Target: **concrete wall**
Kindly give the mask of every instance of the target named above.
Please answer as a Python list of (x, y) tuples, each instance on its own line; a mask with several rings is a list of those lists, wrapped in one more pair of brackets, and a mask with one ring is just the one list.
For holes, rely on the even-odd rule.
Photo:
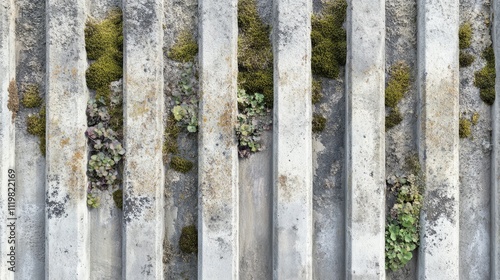
[[(265, 149), (245, 159), (238, 158), (235, 135), (237, 72), (237, 0), (97, 0), (77, 1), (1, 0), (0, 5), (0, 208), (0, 279), (382, 279), (500, 279), (500, 251), (499, 100), (491, 106), (483, 102), (474, 83), (475, 73), (486, 65), (481, 52), (492, 43), (496, 53), (496, 68), (500, 71), (500, 21), (498, 0), (415, 0), (347, 1), (348, 62), (337, 79), (321, 78), (323, 98), (310, 106), (310, 14), (319, 14), (330, 0), (256, 0), (257, 9), (264, 22), (270, 26), (274, 54), (275, 84), (274, 127), (261, 135)], [(102, 191), (100, 209), (86, 208), (86, 165), (85, 110), (87, 99), (95, 94), (85, 87), (86, 56), (83, 34), (84, 23), (89, 19), (102, 20), (115, 7), (124, 9), (124, 79), (115, 84), (118, 91), (123, 86), (125, 113), (125, 145), (128, 152), (122, 176), (126, 199), (124, 211), (115, 207), (110, 191)], [(406, 157), (411, 154), (418, 155), (426, 178), (420, 245), (411, 261), (398, 272), (385, 270), (384, 245), (386, 203), (385, 178), (407, 174)], [(173, 170), (161, 154), (163, 134), (185, 65), (170, 58), (168, 53), (183, 32), (191, 33), (200, 47), (194, 62), (196, 89), (200, 88), (200, 130), (196, 133), (181, 132), (177, 139), (180, 154), (194, 163), (194, 168), (185, 174)], [(39, 151), (39, 138), (27, 133), (26, 119), (39, 110), (22, 106), (13, 122), (10, 109), (8, 86), (14, 80), (21, 98), (29, 85), (38, 85), (47, 110), (47, 157)], [(397, 106), (404, 116), (401, 123), (388, 131), (384, 129), (383, 97), (391, 66), (403, 60), (410, 67), (410, 88)], [(8, 271), (7, 191), (8, 169), (16, 170), (16, 273)], [(473, 33), (469, 52), (476, 58), (470, 67), (458, 67), (458, 27), (470, 21)], [(183, 253), (178, 246), (183, 227), (196, 224), (198, 231), (198, 253)], [(468, 138), (458, 138), (458, 117), (471, 118), (476, 112), (479, 117)], [(318, 133), (311, 133), (311, 113), (322, 113), (326, 118), (326, 129)], [(499, 93), (500, 79), (498, 74), (495, 87)]]

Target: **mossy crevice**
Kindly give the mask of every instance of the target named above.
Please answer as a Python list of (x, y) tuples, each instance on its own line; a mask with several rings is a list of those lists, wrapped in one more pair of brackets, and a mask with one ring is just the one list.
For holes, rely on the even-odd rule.
[(119, 209), (123, 209), (123, 190), (119, 189), (117, 190), (115, 190), (112, 195), (116, 206)]
[(239, 0), (238, 5), (238, 26), (239, 30), (238, 43), (238, 86), (250, 94), (263, 93), (266, 107), (273, 108), (273, 57), (270, 33), (271, 28), (263, 22), (258, 13), (255, 0)]
[(43, 99), (40, 95), (39, 87), (38, 86), (34, 84), (29, 84), (31, 85), (27, 85), (24, 91), (24, 94), (21, 102), (25, 108), (36, 108), (40, 107), (43, 103)]
[(322, 115), (320, 114), (315, 113), (313, 114), (312, 123), (312, 132), (314, 133), (318, 133), (324, 131), (326, 124), (327, 119)]
[(471, 121), (463, 117), (459, 119), (459, 137), (462, 138), (469, 138), (471, 135)]
[(170, 167), (174, 170), (178, 172), (185, 173), (189, 172), (194, 166), (193, 162), (190, 161), (179, 156), (173, 156), (170, 163)]
[(18, 112), (20, 108), (19, 101), (18, 89), (15, 80), (11, 80), (9, 84), (8, 91), (8, 98), (7, 107), (12, 113), (12, 122), (14, 122)]
[(495, 81), (496, 77), (495, 62), (495, 57), (494, 52), (492, 44), (483, 51), (482, 57), (486, 60), (486, 66), (480, 70), (475, 73), (475, 78), (474, 85), (480, 89), (480, 97), (486, 104), (491, 105), (495, 102)]
[(346, 32), (342, 25), (346, 19), (347, 3), (345, 0), (335, 0), (331, 3), (326, 5), (320, 15), (313, 15), (311, 21), (312, 28), (311, 32), (312, 54), (311, 60), (312, 74), (333, 79), (339, 77), (340, 66), (344, 66), (346, 62), (347, 47), (346, 38)]
[(465, 49), (470, 48), (472, 40), (472, 33), (473, 35), (472, 28), (470, 22), (466, 22), (460, 26), (459, 31), (459, 46), (460, 50), (459, 55), (459, 63), (460, 67), (467, 67), (471, 65), (475, 60), (475, 59), (474, 55), (470, 54), (469, 52), (465, 51)]
[(186, 63), (194, 60), (198, 53), (198, 45), (195, 39), (188, 30), (184, 31), (178, 36), (177, 41), (172, 47), (168, 53), (167, 57), (175, 61), (180, 62)]
[(316, 104), (320, 102), (323, 96), (322, 95), (322, 86), (321, 81), (317, 79), (313, 79), (312, 84), (312, 96), (311, 98), (312, 104)]
[(198, 252), (198, 232), (194, 224), (183, 228), (182, 229), (181, 234), (179, 240), (179, 247), (182, 253), (189, 254)]
[(390, 68), (389, 73), (390, 78), (385, 90), (385, 104), (390, 110), (389, 115), (386, 116), (386, 131), (397, 125), (402, 121), (403, 117), (399, 110), (397, 106), (404, 96), (406, 92), (408, 92), (410, 88), (410, 69), (408, 65), (404, 62), (401, 61), (396, 63)]
[(46, 110), (45, 106), (42, 106), (39, 112), (39, 113), (33, 115), (29, 115), (27, 119), (27, 132), (35, 136), (38, 136), (40, 142), (39, 144), (39, 148), (42, 155), (45, 156), (46, 152)]

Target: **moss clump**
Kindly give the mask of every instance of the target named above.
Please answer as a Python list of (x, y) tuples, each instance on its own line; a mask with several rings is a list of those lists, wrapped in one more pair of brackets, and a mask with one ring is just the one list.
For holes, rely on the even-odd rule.
[(462, 138), (467, 138), (471, 136), (471, 121), (465, 118), (460, 118), (459, 123), (459, 137)]
[(344, 0), (336, 0), (332, 3), (327, 5), (320, 16), (313, 15), (311, 23), (312, 27), (311, 35), (312, 51), (311, 65), (313, 74), (329, 78), (337, 78), (339, 74), (339, 67), (345, 65), (346, 61), (347, 46), (346, 41), (346, 32), (342, 27), (346, 18), (347, 2)]
[(489, 105), (493, 105), (495, 98), (495, 82), (496, 76), (494, 51), (492, 46), (485, 49), (482, 56), (486, 61), (487, 63), (485, 67), (475, 73), (475, 78), (474, 85), (480, 89), (480, 96), (483, 101)]
[(312, 131), (313, 133), (317, 133), (321, 132), (325, 129), (326, 125), (326, 119), (324, 116), (315, 113), (314, 115), (313, 113), (312, 126)]
[(119, 189), (113, 192), (113, 199), (117, 208), (122, 209), (123, 209), (123, 191), (120, 189)]
[(182, 158), (178, 156), (173, 156), (170, 163), (170, 167), (174, 170), (182, 173), (186, 173), (190, 171), (193, 168), (194, 164), (190, 161), (186, 159)]
[(477, 124), (479, 121), (480, 116), (479, 113), (475, 112), (476, 113), (473, 113), (471, 121), (473, 125), (477, 125)]
[(190, 225), (183, 228), (182, 229), (181, 235), (179, 241), (179, 247), (181, 251), (182, 252), (186, 254), (197, 253), (198, 251), (198, 233), (196, 228), (194, 225)]
[(467, 23), (462, 24), (459, 29), (459, 48), (462, 49), (469, 48), (471, 44), (472, 36), (472, 28), (470, 23), (469, 22), (465, 22)]
[(43, 156), (45, 156), (46, 146), (46, 111), (45, 107), (41, 107), (39, 114), (33, 115), (28, 116), (27, 121), (27, 132), (31, 134), (39, 137), (40, 142), (39, 147), (41, 152)]
[(188, 62), (194, 60), (194, 59), (198, 53), (198, 47), (197, 43), (193, 37), (188, 31), (185, 31), (180, 34), (176, 43), (172, 47), (168, 54), (169, 58), (175, 61), (182, 62)]
[(461, 50), (459, 54), (459, 63), (460, 67), (467, 67), (471, 65), (475, 60), (475, 59), (474, 55), (471, 54)]
[(12, 113), (12, 121), (13, 123), (15, 119), (19, 110), (19, 98), (17, 86), (15, 81), (11, 80), (9, 84), (8, 91), (8, 98), (7, 107)]
[(168, 154), (177, 154), (178, 152), (178, 147), (177, 138), (181, 130), (181, 129), (177, 124), (177, 122), (174, 117), (171, 113), (168, 118), (164, 133), (163, 154), (163, 159), (164, 163), (167, 163), (168, 159)]
[(313, 104), (315, 104), (319, 103), (322, 97), (322, 90), (321, 81), (319, 80), (313, 79), (312, 86), (312, 97), (311, 99)]
[(40, 95), (38, 86), (33, 84), (31, 84), (26, 87), (22, 101), (23, 106), (27, 108), (36, 108), (41, 106), (43, 102), (43, 100)]
[(264, 94), (265, 98), (266, 107), (272, 108), (273, 104), (273, 58), (272, 47), (270, 39), (270, 27), (263, 22), (258, 13), (255, 0), (239, 0), (238, 7), (238, 26), (239, 30), (238, 45), (238, 70), (239, 68), (238, 79), (239, 87), (243, 89), (249, 94), (260, 93)]
[(391, 109), (391, 112), (386, 116), (385, 125), (386, 131), (392, 128), (400, 123), (403, 119), (402, 115), (401, 114), (397, 108), (395, 109)]

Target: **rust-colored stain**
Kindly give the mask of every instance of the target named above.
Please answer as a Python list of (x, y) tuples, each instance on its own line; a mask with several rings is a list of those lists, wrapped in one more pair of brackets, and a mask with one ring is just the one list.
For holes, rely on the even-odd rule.
[(286, 187), (287, 181), (287, 177), (283, 175), (280, 175), (279, 178), (279, 182), (280, 186), (285, 187)]
[(71, 73), (72, 77), (76, 79), (77, 77), (78, 72), (76, 68), (72, 68), (71, 71)]
[(69, 144), (69, 138), (63, 138), (60, 142), (61, 146), (63, 146), (63, 147)]

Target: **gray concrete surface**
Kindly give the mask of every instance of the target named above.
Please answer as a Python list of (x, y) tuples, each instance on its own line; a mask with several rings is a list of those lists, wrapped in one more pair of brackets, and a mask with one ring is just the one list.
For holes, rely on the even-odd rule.
[(86, 158), (87, 150), (87, 141), (85, 136), (86, 124), (86, 116), (85, 111), (88, 98), (88, 93), (85, 81), (85, 72), (87, 65), (84, 44), (85, 1), (48, 0), (46, 8), (47, 19), (46, 42), (47, 46), (46, 91), (47, 113), (46, 185), (45, 256), (45, 274), (47, 279), (69, 279), (74, 278), (87, 279), (89, 275), (89, 235), (87, 201), (87, 162)]
[(419, 155), (425, 179), (425, 185), (424, 202), (421, 215), (420, 246), (418, 279), (459, 279), (459, 148), (458, 129), (459, 107), (458, 99), (459, 93), (458, 36), (459, 18), (459, 0), (451, 0), (433, 1), (429, 0), (418, 0), (418, 88), (419, 92), (418, 119)]
[(358, 46), (354, 48), (348, 48), (346, 72), (346, 249), (346, 279), (385, 279), (385, 257), (384, 253), (385, 241), (385, 133), (384, 125), (385, 121), (384, 99), (385, 53), (385, 1), (372, 1), (352, 0), (348, 8), (347, 15), (347, 46)]
[(238, 233), (239, 217), (238, 162), (237, 147), (234, 129), (237, 119), (237, 101), (236, 97), (237, 87), (236, 81), (237, 75), (237, 0), (224, 1), (212, 0), (204, 0), (199, 3), (199, 32), (200, 90), (199, 143), (198, 152), (199, 156), (198, 223), (198, 279), (239, 279), (239, 244)]
[(491, 209), (491, 251), (490, 255), (491, 275), (491, 279), (500, 279), (500, 100), (499, 96), (500, 90), (500, 19), (500, 3), (497, 1), (493, 1), (493, 13), (496, 15), (493, 19), (493, 33), (492, 33), (496, 62), (496, 90), (497, 96), (492, 109), (493, 129), (492, 140), (493, 138), (493, 152), (491, 164), (492, 175), (491, 178), (492, 182), (491, 187)]
[(123, 83), (124, 99), (124, 141), (127, 154), (124, 165), (123, 246), (123, 253), (122, 278), (127, 279), (163, 279), (163, 250), (164, 228), (163, 224), (164, 188), (164, 175), (162, 154), (164, 98), (163, 89), (163, 35), (162, 31), (163, 15), (163, 2), (158, 0), (142, 0), (138, 1), (126, 0), (123, 4), (124, 34), (124, 79)]
[(311, 88), (312, 78), (310, 57), (311, 53), (311, 42), (310, 38), (311, 24), (312, 2), (308, 0), (297, 1), (283, 0), (274, 1), (273, 47), (274, 59), (274, 86), (273, 147), (273, 279), (313, 279), (312, 261), (313, 234), (312, 201), (313, 190), (312, 149), (311, 125), (312, 121)]

